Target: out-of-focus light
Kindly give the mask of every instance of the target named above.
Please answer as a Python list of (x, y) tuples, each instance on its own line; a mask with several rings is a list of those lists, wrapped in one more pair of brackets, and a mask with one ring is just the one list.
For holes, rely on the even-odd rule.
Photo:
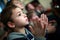
[(0, 14), (2, 12), (2, 8), (0, 6)]
[(55, 8), (59, 8), (59, 5), (56, 5)]

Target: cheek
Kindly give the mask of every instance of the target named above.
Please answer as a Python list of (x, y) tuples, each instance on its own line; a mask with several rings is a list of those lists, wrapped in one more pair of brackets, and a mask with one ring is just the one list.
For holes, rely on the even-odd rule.
[(29, 23), (27, 22), (26, 22), (25, 18), (21, 17), (22, 18), (16, 18), (14, 21), (15, 25), (18, 26), (23, 26)]
[(20, 24), (24, 22), (24, 20), (21, 16), (21, 18), (17, 18), (13, 21), (16, 23), (19, 23)]

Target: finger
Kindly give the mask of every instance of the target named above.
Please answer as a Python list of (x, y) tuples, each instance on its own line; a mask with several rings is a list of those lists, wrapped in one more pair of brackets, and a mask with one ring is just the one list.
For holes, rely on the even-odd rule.
[(34, 28), (37, 28), (38, 24), (37, 26), (37, 20), (36, 22), (37, 19), (38, 18), (34, 19), (32, 20), (34, 21), (32, 21), (34, 25)]
[(36, 32), (39, 31), (40, 31), (41, 27), (40, 29), (40, 24), (38, 22), (40, 21), (38, 19), (40, 18), (35, 18), (37, 19), (33, 21), (33, 22), (35, 26), (33, 28)]
[(45, 14), (45, 22), (48, 22), (48, 18)]
[(44, 28), (44, 22), (45, 18), (44, 20), (45, 14), (42, 14), (41, 17), (41, 23), (43, 30)]
[(42, 30), (44, 27), (44, 23), (41, 17), (40, 21), (41, 19), (40, 23), (41, 21)]
[(41, 14), (41, 19), (44, 20), (44, 14)]
[(33, 28), (31, 27), (33, 26), (29, 26), (30, 31), (34, 34), (35, 34), (35, 32)]
[(48, 26), (48, 19), (46, 15), (45, 14), (45, 19), (44, 23), (47, 28)]
[(44, 14), (43, 13), (41, 17), (42, 19), (43, 24), (44, 22), (44, 27), (47, 27), (48, 25), (48, 19), (46, 15)]
[(38, 28), (42, 29), (41, 23), (41, 19), (39, 18), (37, 21)]

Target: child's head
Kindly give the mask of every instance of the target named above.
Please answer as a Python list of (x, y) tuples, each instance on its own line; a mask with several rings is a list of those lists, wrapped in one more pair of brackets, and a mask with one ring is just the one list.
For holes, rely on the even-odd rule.
[(7, 7), (2, 11), (1, 16), (1, 20), (6, 26), (7, 27), (8, 26), (10, 28), (21, 28), (28, 24), (29, 24), (27, 17), (24, 13), (23, 15), (22, 9), (14, 5), (10, 5), (12, 6)]

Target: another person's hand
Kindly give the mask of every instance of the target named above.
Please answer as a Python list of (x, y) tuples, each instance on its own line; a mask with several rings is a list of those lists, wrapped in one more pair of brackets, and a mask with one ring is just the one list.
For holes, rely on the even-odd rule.
[(45, 36), (46, 27), (48, 26), (48, 19), (46, 15), (45, 14), (41, 14), (41, 17), (40, 18), (36, 16), (37, 17), (34, 17), (31, 21), (33, 22), (34, 26), (32, 27), (30, 27), (31, 32), (36, 36), (38, 37)]

